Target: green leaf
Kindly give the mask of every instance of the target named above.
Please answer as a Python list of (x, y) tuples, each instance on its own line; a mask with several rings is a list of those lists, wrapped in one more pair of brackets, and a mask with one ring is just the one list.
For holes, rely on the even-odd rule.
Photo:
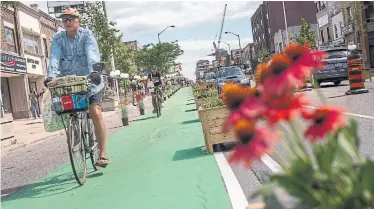
[(313, 149), (313, 150), (315, 154), (318, 165), (320, 170), (327, 173), (331, 173), (331, 169), (332, 167), (335, 154), (335, 148), (332, 140), (330, 138), (329, 143), (328, 143), (324, 145), (315, 145)]
[(255, 198), (259, 196), (267, 197), (268, 196), (272, 194), (272, 193), (278, 186), (277, 184), (273, 182), (269, 182), (269, 183), (264, 184), (254, 193), (250, 196), (251, 199)]
[(298, 176), (284, 175), (274, 175), (270, 177), (273, 179), (271, 180), (277, 182), (280, 187), (281, 187), (291, 195), (299, 199), (304, 203), (308, 205), (313, 206), (318, 204), (318, 202), (309, 190), (308, 187), (308, 183), (307, 185), (305, 181), (300, 181), (299, 177)]
[(365, 197), (372, 198), (374, 198), (374, 180), (373, 182), (374, 176), (374, 162), (367, 160), (366, 161), (362, 166), (362, 172), (360, 177), (362, 185), (362, 187)]
[(339, 167), (351, 167), (357, 160), (358, 162), (357, 155), (357, 151), (356, 147), (351, 140), (348, 139), (344, 134), (340, 134), (337, 141), (337, 145), (335, 159), (335, 165)]
[(350, 139), (353, 140), (353, 144), (358, 148), (359, 144), (359, 139), (357, 130), (358, 126), (357, 128), (357, 123), (354, 119), (350, 119), (349, 125), (347, 129), (348, 132), (352, 138)]

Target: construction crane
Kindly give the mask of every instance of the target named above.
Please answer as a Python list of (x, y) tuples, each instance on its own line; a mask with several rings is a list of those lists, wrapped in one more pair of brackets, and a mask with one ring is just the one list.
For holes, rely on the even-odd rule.
[(213, 44), (215, 52), (217, 52), (219, 50), (220, 44), (221, 39), (224, 25), (226, 13), (227, 4), (225, 4), (224, 9), (223, 15), (221, 23), (220, 31), (218, 41), (218, 45), (214, 44), (216, 43), (214, 41)]

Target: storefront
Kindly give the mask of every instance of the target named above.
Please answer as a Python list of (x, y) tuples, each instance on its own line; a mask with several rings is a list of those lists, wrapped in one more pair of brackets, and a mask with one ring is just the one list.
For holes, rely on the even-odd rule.
[(12, 136), (12, 131), (11, 124), (14, 119), (29, 117), (28, 105), (28, 99), (26, 90), (25, 86), (26, 82), (26, 76), (27, 70), (26, 63), (26, 59), (6, 52), (1, 52), (1, 96), (0, 100), (1, 108), (1, 114), (0, 114), (2, 130), (2, 138), (8, 138)]

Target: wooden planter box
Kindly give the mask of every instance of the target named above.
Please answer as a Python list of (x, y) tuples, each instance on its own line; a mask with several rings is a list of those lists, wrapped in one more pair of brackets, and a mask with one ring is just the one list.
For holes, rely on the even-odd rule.
[(235, 140), (233, 131), (227, 132), (222, 132), (222, 125), (228, 116), (229, 112), (226, 108), (227, 107), (215, 107), (217, 108), (202, 109), (198, 110), (199, 118), (202, 124), (206, 148), (209, 153), (213, 153), (213, 145), (225, 142), (231, 142)]
[(119, 104), (117, 100), (103, 100), (102, 103), (102, 111), (104, 112), (117, 110), (115, 109), (117, 108)]

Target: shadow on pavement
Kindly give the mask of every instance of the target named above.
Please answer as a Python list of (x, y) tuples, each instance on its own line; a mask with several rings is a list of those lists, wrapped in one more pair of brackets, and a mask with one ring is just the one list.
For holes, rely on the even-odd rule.
[(38, 124), (42, 124), (44, 122), (29, 122), (31, 123), (27, 123), (24, 125), (29, 125)]
[(130, 121), (131, 122), (141, 121), (155, 118), (158, 116), (149, 116), (151, 117), (142, 118)]
[(196, 107), (195, 109), (184, 110), (186, 111), (184, 112), (188, 112), (197, 111)]
[(197, 147), (181, 150), (176, 151), (173, 157), (172, 161), (188, 160), (197, 158), (202, 157), (209, 156), (205, 151), (204, 146), (201, 146)]
[(1, 202), (5, 202), (25, 198), (39, 198), (57, 195), (73, 190), (79, 187), (79, 185), (76, 181), (72, 172), (67, 173), (55, 176), (49, 177), (45, 179), (38, 182), (27, 185), (1, 190), (2, 195), (9, 194), (9, 196), (2, 197)]
[(121, 128), (124, 126), (117, 126), (113, 127), (108, 128), (110, 129), (114, 129)]
[(345, 95), (340, 95), (328, 97), (325, 99), (329, 99), (343, 97), (348, 95), (343, 94)]
[(184, 121), (180, 124), (189, 124), (198, 123), (201, 121), (198, 119), (193, 119), (195, 120), (190, 120)]
[(101, 172), (98, 172), (94, 173), (87, 175), (87, 178), (93, 178), (103, 176), (103, 173)]
[(185, 105), (191, 105), (196, 103), (193, 102), (192, 103), (188, 103)]

